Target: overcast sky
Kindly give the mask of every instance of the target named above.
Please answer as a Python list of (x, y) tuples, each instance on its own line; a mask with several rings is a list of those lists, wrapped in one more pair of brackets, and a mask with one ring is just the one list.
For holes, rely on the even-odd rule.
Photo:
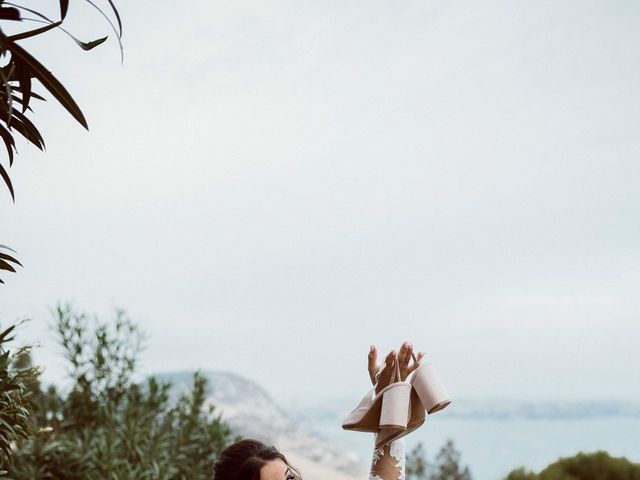
[[(70, 89), (88, 118), (91, 132), (84, 132), (57, 104), (37, 105), (48, 150), (44, 155), (23, 143), (12, 172), (17, 194), (16, 206), (2, 190), (0, 242), (15, 247), (25, 266), (0, 289), (1, 322), (32, 317), (22, 336), (43, 343), (36, 356), (52, 381), (62, 377), (62, 365), (47, 329), (48, 309), (58, 301), (70, 301), (107, 319), (115, 307), (124, 307), (149, 335), (141, 372), (194, 368), (230, 370), (256, 380), (281, 401), (302, 403), (338, 397), (357, 399), (367, 386), (364, 357), (371, 342), (388, 349), (407, 338), (426, 351), (455, 397), (572, 398), (640, 399), (640, 94), (640, 3), (635, 1), (349, 1), (195, 0), (179, 3), (164, 1), (119, 2), (124, 24), (125, 64), (113, 39), (92, 52), (83, 52), (59, 32), (46, 41), (27, 43)], [(87, 40), (108, 31), (100, 17), (76, 4), (70, 11), (70, 28)]]

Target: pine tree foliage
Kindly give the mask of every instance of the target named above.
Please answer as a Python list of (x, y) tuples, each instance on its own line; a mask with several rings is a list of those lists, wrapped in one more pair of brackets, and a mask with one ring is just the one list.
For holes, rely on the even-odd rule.
[(427, 460), (426, 454), (422, 443), (419, 443), (416, 447), (407, 454), (406, 461), (406, 480), (429, 480), (429, 473), (430, 465)]
[(461, 453), (456, 449), (453, 440), (447, 440), (445, 444), (442, 446), (433, 462), (428, 461), (423, 446), (420, 442), (407, 456), (406, 465), (406, 476), (407, 480), (472, 480), (469, 468), (461, 466)]
[(431, 480), (471, 480), (471, 475), (469, 469), (465, 465), (464, 469), (460, 464), (461, 458), (460, 452), (456, 449), (452, 440), (448, 440), (439, 452), (436, 458), (436, 471)]

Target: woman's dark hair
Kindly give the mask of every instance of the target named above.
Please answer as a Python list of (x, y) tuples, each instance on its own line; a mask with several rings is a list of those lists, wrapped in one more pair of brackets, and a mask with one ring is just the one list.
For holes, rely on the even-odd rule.
[(239, 441), (229, 446), (221, 453), (220, 457), (214, 466), (213, 480), (260, 480), (260, 471), (263, 466), (269, 462), (278, 459), (282, 460), (292, 471), (298, 479), (300, 478), (298, 473), (291, 467), (283, 454), (278, 451), (275, 447), (267, 445), (257, 440), (248, 439)]

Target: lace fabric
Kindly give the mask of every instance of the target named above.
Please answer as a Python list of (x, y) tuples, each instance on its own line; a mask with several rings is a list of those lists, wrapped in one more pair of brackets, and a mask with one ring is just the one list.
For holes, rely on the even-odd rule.
[(371, 468), (369, 476), (369, 480), (405, 480), (405, 462), (406, 456), (404, 439), (399, 439), (374, 450), (373, 455)]

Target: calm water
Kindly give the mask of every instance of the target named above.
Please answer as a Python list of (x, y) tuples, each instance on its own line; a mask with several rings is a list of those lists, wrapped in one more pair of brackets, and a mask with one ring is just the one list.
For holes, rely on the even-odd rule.
[[(581, 451), (608, 450), (613, 456), (625, 456), (634, 462), (640, 462), (640, 418), (606, 417), (575, 420), (488, 419), (449, 418), (433, 415), (426, 424), (407, 438), (407, 447), (411, 450), (420, 440), (425, 447), (428, 458), (433, 458), (446, 439), (452, 438), (462, 455), (463, 464), (468, 464), (475, 480), (500, 480), (513, 468), (522, 465), (537, 471), (561, 456), (569, 456)], [(368, 434), (342, 431), (334, 425), (327, 423), (309, 425), (329, 440), (352, 450), (361, 457), (364, 464), (370, 456), (372, 439)]]

